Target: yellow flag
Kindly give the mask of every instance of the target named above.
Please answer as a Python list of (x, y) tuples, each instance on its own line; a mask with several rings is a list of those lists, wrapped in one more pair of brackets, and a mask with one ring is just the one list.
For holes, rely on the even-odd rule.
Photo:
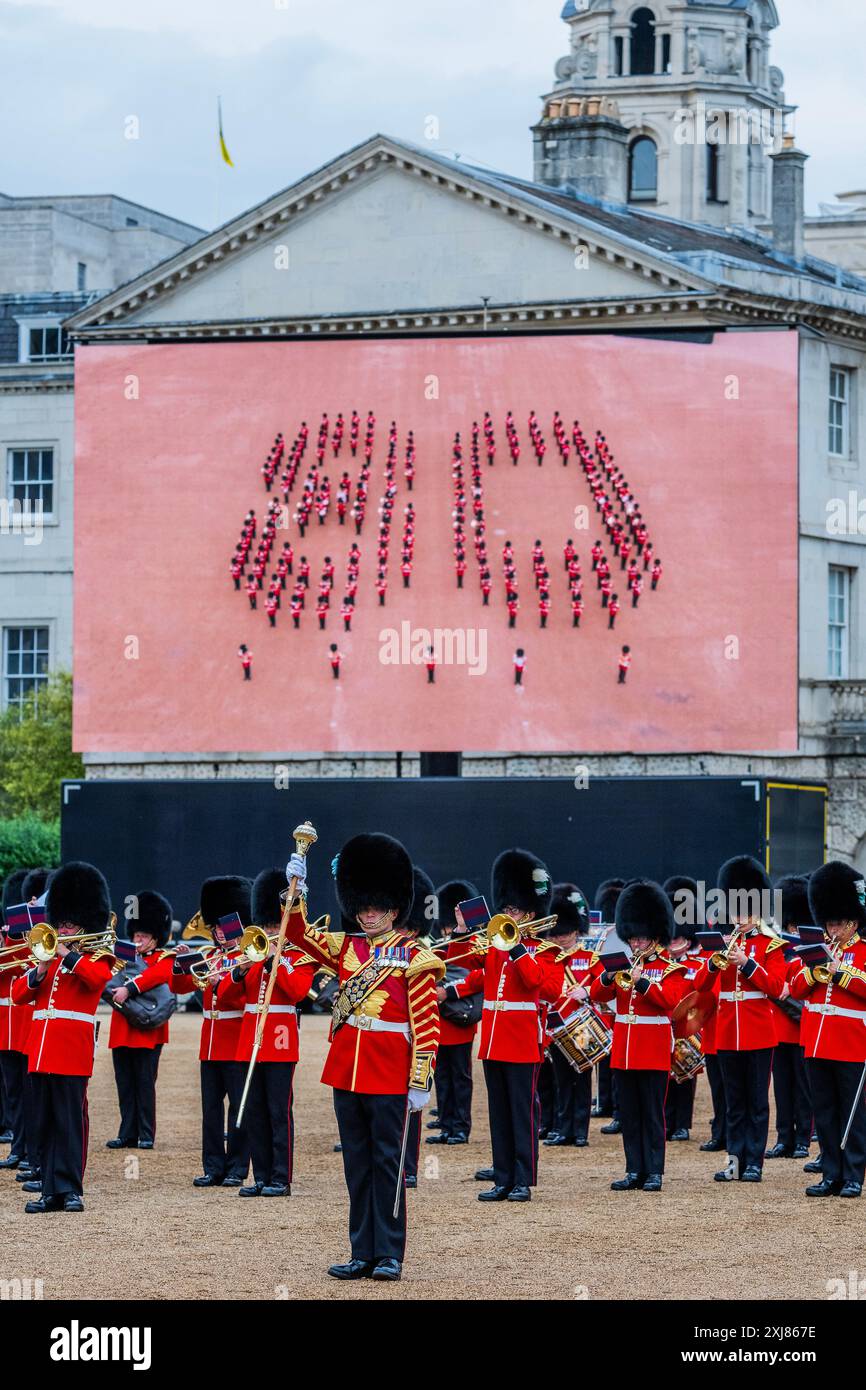
[(223, 132), (221, 105), (221, 101), (218, 97), (218, 123), (219, 141), (222, 158), (227, 165), (234, 167), (233, 163), (226, 145)]

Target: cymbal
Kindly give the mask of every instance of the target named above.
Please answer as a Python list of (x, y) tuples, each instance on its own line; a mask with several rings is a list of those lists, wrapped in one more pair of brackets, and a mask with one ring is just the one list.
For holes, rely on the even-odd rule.
[(685, 1038), (699, 1032), (707, 1020), (716, 1010), (716, 1001), (714, 995), (692, 991), (682, 999), (673, 1012), (674, 1036), (678, 1038)]

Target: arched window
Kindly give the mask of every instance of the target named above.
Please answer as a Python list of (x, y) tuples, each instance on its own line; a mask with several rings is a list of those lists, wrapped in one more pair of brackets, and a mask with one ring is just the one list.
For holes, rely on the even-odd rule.
[(641, 136), (632, 143), (629, 152), (629, 200), (652, 200), (657, 197), (658, 185), (658, 157), (655, 142), (647, 136)]
[(632, 75), (646, 75), (655, 73), (655, 17), (653, 11), (644, 7), (635, 11), (631, 25), (631, 57), (630, 70)]

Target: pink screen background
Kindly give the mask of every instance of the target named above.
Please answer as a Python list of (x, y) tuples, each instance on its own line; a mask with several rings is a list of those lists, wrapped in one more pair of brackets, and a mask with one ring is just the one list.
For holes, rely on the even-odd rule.
[[(441, 750), (635, 752), (790, 750), (797, 745), (797, 345), (795, 333), (718, 334), (710, 345), (599, 337), (85, 347), (76, 354), (74, 747), (91, 753)], [(336, 603), (322, 633), (309, 601), (299, 632), (292, 629), (286, 594), (274, 631), (230, 581), (229, 562), (248, 507), (262, 517), (268, 503), (259, 467), (279, 429), (291, 443), (303, 418), (311, 427), (310, 443), (291, 501), (296, 502), (322, 413), (349, 415), (375, 410), (377, 429), (353, 632), (345, 634), (337, 612), (354, 526), (339, 527), (333, 503), (326, 527), (276, 533), (310, 558), (313, 595), (326, 552), (336, 561)], [(602, 531), (584, 475), (574, 459), (563, 468), (550, 427), (557, 408), (569, 428), (577, 417), (589, 442), (600, 429), (638, 498), (665, 572), (657, 594), (646, 588), (635, 613), (615, 561), (622, 612), (611, 633), (591, 576), (590, 546)], [(452, 550), (451, 440), (462, 432), (468, 492), (470, 426), (488, 408), (495, 419), (497, 462), (483, 471), (493, 594), (483, 609), (472, 547), (463, 592), (456, 589)], [(423, 666), (381, 664), (381, 633), (408, 620), (413, 628), (486, 630), (487, 671), (474, 677), (465, 666), (441, 666), (431, 688)], [(400, 432), (387, 607), (380, 609), (375, 591), (377, 510), (391, 418)], [(398, 552), (407, 493), (402, 462), (409, 427), (417, 445), (415, 566), (411, 590), (401, 588)], [(580, 631), (573, 630), (562, 552), (573, 535), (582, 562), (586, 608)], [(540, 631), (529, 556), (536, 537), (542, 540), (552, 578), (552, 615)], [(521, 602), (517, 630), (508, 630), (500, 556), (506, 536), (514, 543)], [(534, 408), (549, 446), (543, 469), (536, 466), (525, 423)], [(513, 409), (522, 445), (521, 465), (512, 468), (503, 431), (507, 409)], [(339, 460), (325, 460), (334, 488), (344, 467), (357, 476), (346, 438)], [(628, 684), (617, 686), (617, 661), (623, 642), (633, 649)], [(244, 683), (236, 649), (244, 641), (253, 652), (253, 681)], [(518, 645), (527, 652), (524, 688), (514, 688), (512, 660)], [(336, 640), (344, 657), (342, 678), (332, 680), (327, 651)], [(589, 507), (589, 531), (574, 529), (575, 508)]]

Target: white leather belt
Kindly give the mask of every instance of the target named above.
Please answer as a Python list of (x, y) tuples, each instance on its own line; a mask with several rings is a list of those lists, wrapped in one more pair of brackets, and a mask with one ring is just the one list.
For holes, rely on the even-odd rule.
[(672, 1026), (670, 1021), (666, 1016), (648, 1015), (640, 1015), (631, 1013), (623, 1015), (617, 1014), (614, 1021), (618, 1023), (639, 1024), (663, 1025), (668, 1027)]
[(866, 1024), (866, 1012), (852, 1009), (848, 1009), (830, 1004), (818, 1004), (807, 1002), (805, 1006), (807, 1011), (825, 1016), (835, 1016), (854, 1019)]
[(60, 1019), (66, 1021), (74, 1021), (94, 1025), (95, 1017), (89, 1014), (53, 1008), (34, 1011), (33, 1020), (47, 1020)]
[(483, 1009), (494, 1011), (519, 1012), (537, 1012), (539, 1006), (532, 1002), (517, 1002), (498, 1000), (485, 1000), (483, 1003)]
[(243, 1011), (239, 1010), (203, 1010), (203, 1015), (206, 1020), (210, 1020), (239, 1019), (243, 1017)]
[(407, 1040), (411, 1041), (412, 1036), (410, 1027), (406, 1024), (385, 1021), (380, 1019), (364, 1015), (351, 1014), (345, 1022), (359, 1030), (366, 1031), (402, 1034)]
[(720, 992), (720, 999), (727, 1002), (741, 1002), (745, 1000), (757, 1000), (769, 998), (760, 991), (753, 991), (743, 990), (741, 991), (724, 991)]
[[(268, 1014), (296, 1014), (297, 1010), (295, 1005), (278, 1004), (269, 1006)], [(262, 1012), (264, 1005), (257, 1003), (246, 1003), (243, 1013), (247, 1013), (258, 1014)]]

